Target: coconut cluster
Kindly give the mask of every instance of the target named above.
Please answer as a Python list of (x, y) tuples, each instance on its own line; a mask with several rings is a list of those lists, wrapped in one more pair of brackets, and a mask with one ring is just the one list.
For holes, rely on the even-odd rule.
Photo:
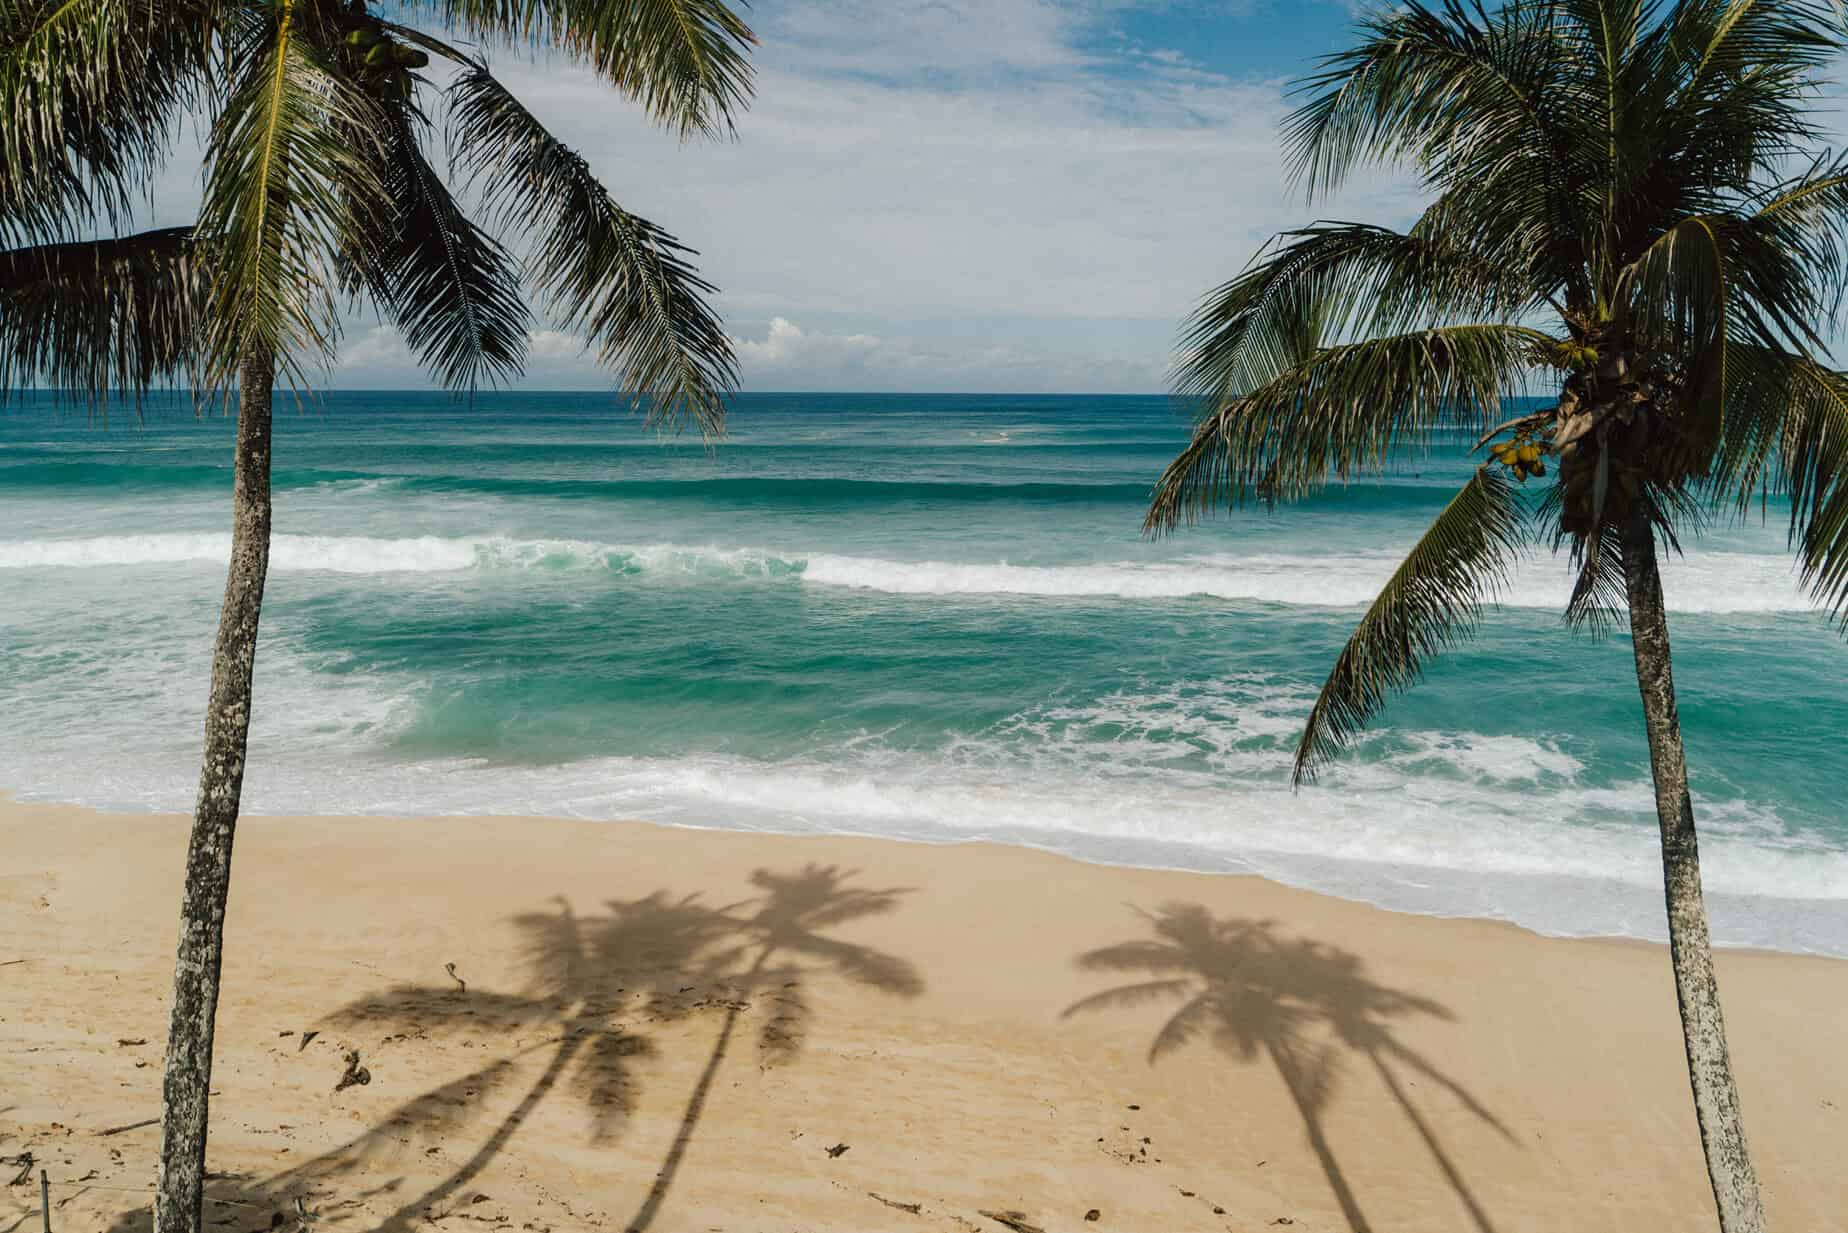
[(427, 66), (431, 60), (428, 53), (393, 37), (378, 19), (365, 17), (345, 34), (343, 41), (351, 64), (359, 78), (387, 93), (407, 98), (412, 88), (412, 72)]

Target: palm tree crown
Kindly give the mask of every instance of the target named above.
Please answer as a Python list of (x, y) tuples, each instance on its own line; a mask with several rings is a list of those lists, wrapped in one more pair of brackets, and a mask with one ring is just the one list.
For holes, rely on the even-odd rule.
[[(335, 353), (345, 301), (368, 298), (435, 377), (458, 390), (509, 380), (523, 369), (533, 317), (527, 290), (550, 318), (584, 336), (603, 364), (655, 415), (717, 430), (735, 373), (733, 352), (686, 250), (668, 232), (620, 207), (578, 154), (555, 138), (495, 77), (483, 57), (405, 22), (418, 18), (484, 46), (544, 46), (582, 63), (681, 134), (723, 133), (750, 92), (749, 29), (719, 0), (501, 2), (422, 0), (384, 7), (357, 0), (0, 0), (0, 98), (10, 122), (0, 134), (0, 390), (34, 381), (92, 394), (188, 376), (198, 388), (227, 389), (250, 356), (269, 357), (281, 375), (300, 382)], [(194, 227), (119, 235), (190, 114), (207, 130), (201, 213)], [(433, 58), (449, 67), (443, 81), (425, 73)], [(439, 145), (455, 180), (437, 171)]]
[[(1466, 425), (1495, 447), (1392, 578), (1342, 653), (1315, 706), (1296, 755), (1299, 781), (1334, 752), (1439, 648), (1467, 629), (1531, 533), (1572, 546), (1579, 573), (1568, 616), (1594, 620), (1622, 604), (1621, 528), (1639, 512), (1668, 544), (1706, 509), (1773, 492), (1790, 496), (1793, 540), (1817, 599), (1843, 613), (1848, 574), (1848, 382), (1826, 366), (1817, 323), (1838, 303), (1848, 271), (1848, 162), (1823, 152), (1811, 104), (1841, 43), (1841, 18), (1830, 3), (1738, 0), (1527, 0), (1498, 8), (1409, 2), (1363, 20), (1361, 40), (1300, 85), (1306, 99), (1285, 125), (1295, 176), (1314, 194), (1333, 188), (1366, 159), (1415, 166), (1432, 202), (1408, 230), (1326, 221), (1278, 236), (1243, 273), (1210, 294), (1188, 324), (1177, 388), (1207, 405), (1189, 446), (1161, 476), (1147, 520), (1158, 533), (1223, 503), (1286, 500), (1387, 461), (1395, 447), (1428, 444), (1434, 428)], [(1537, 383), (1558, 392), (1555, 406), (1501, 424), (1503, 395)], [(1513, 481), (1550, 479), (1539, 502), (1521, 502)]]

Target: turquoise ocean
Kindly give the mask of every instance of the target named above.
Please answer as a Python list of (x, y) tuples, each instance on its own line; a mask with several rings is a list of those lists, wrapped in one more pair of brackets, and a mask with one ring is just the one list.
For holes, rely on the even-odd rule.
[[(748, 394), (717, 448), (650, 435), (602, 394), (337, 393), (278, 415), (275, 550), (259, 662), (246, 809), (264, 813), (543, 815), (1032, 845), (1111, 863), (1247, 872), (1411, 911), (1500, 917), (1551, 933), (1663, 936), (1655, 826), (1627, 634), (1595, 639), (1562, 626), (1566, 561), (1536, 552), (1472, 643), (1446, 657), (1311, 788), (1290, 789), (1289, 759), (1302, 717), (1360, 609), (1467, 471), (1454, 445), (1282, 511), (1233, 513), (1152, 544), (1138, 534), (1149, 485), (1186, 437), (1186, 420), (1166, 398)], [(228, 528), (232, 423), (160, 399), (98, 420), (25, 401), (0, 414), (0, 788), (16, 797), (133, 810), (189, 809)], [(1676, 666), (1718, 941), (1848, 955), (1848, 646), (1796, 585), (1775, 501), (1760, 518), (1721, 523), (1666, 568)], [(510, 822), (508, 860), (533, 840)]]

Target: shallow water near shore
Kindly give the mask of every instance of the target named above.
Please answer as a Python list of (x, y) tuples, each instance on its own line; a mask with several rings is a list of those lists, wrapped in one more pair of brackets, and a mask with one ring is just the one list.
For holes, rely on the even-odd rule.
[[(1289, 754), (1322, 677), (1366, 601), (1467, 472), (1458, 443), (1280, 513), (1240, 512), (1151, 544), (1137, 535), (1149, 484), (1186, 437), (1186, 421), (1162, 398), (798, 395), (743, 396), (724, 444), (656, 440), (600, 394), (334, 394), (277, 424), (276, 532), (245, 805), (263, 813), (537, 814), (1031, 844), (1116, 863), (1248, 871), (1413, 911), (1503, 917), (1546, 932), (1662, 936), (1654, 819), (1627, 636), (1595, 640), (1561, 626), (1566, 562), (1537, 552), (1472, 643), (1447, 656), (1311, 788), (1290, 791)], [(231, 423), (156, 401), (141, 418), (116, 407), (106, 425), (26, 403), (0, 417), (0, 786), (22, 797), (129, 809), (187, 809), (227, 535)], [(1677, 672), (1718, 941), (1848, 955), (1848, 828), (1838, 786), (1848, 780), (1848, 648), (1799, 590), (1773, 502), (1764, 523), (1720, 524), (1666, 567)]]

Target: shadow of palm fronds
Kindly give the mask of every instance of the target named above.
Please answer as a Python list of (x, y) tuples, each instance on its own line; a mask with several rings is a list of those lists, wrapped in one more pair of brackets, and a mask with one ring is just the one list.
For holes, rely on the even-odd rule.
[(352, 1003), (328, 1018), (336, 1026), (389, 1025), (408, 1035), (433, 1037), (468, 1031), (543, 1031), (546, 1038), (409, 1102), (382, 1123), (303, 1168), (322, 1174), (351, 1170), (371, 1163), (381, 1151), (412, 1139), (441, 1143), (462, 1132), (481, 1097), (507, 1080), (518, 1057), (549, 1048), (547, 1065), (471, 1156), (436, 1185), (404, 1205), (381, 1226), (382, 1233), (401, 1233), (464, 1187), (500, 1154), (536, 1109), (561, 1083), (576, 1093), (589, 1109), (591, 1141), (611, 1141), (635, 1106), (634, 1063), (653, 1054), (655, 1046), (626, 1022), (663, 1008), (687, 979), (703, 968), (705, 950), (726, 938), (736, 926), (724, 909), (705, 906), (696, 895), (675, 898), (658, 891), (637, 901), (612, 901), (607, 915), (585, 921), (561, 898), (555, 911), (517, 916), (527, 988), (517, 994), (403, 985)]
[(631, 1227), (640, 1230), (653, 1222), (676, 1176), (739, 1024), (754, 1007), (763, 1007), (758, 1043), (768, 1063), (786, 1062), (798, 1055), (814, 1013), (804, 985), (821, 973), (899, 996), (915, 996), (924, 986), (914, 966), (898, 956), (828, 935), (831, 929), (899, 907), (907, 889), (855, 887), (855, 872), (812, 864), (791, 874), (760, 870), (752, 876), (755, 898), (720, 906), (662, 891), (634, 900), (611, 900), (600, 914), (583, 918), (561, 897), (550, 910), (515, 917), (523, 987), (515, 994), (446, 985), (400, 985), (357, 999), (325, 1018), (330, 1027), (379, 1030), (398, 1043), (485, 1035), (523, 1041), (482, 1067), (421, 1093), (338, 1147), (262, 1182), (241, 1183), (289, 1220), (298, 1200), (329, 1228), (359, 1214), (360, 1203), (397, 1193), (401, 1178), (369, 1190), (357, 1201), (342, 1192), (342, 1180), (380, 1171), (417, 1148), (430, 1155), (466, 1135), (490, 1100), (519, 1078), (523, 1059), (543, 1054), (546, 1063), (466, 1159), (413, 1199), (401, 1202), (377, 1228), (380, 1233), (405, 1233), (433, 1218), (501, 1154), (542, 1103), (558, 1090), (568, 1091), (589, 1110), (591, 1143), (614, 1140), (635, 1108), (638, 1063), (660, 1052), (648, 1028), (723, 1008), (724, 1019), (659, 1173)]
[(829, 937), (823, 931), (897, 909), (910, 888), (872, 889), (850, 885), (859, 872), (812, 864), (788, 875), (757, 869), (750, 881), (764, 893), (739, 908), (756, 908), (749, 916), (737, 916), (737, 943), (709, 956), (709, 977), (727, 980), (734, 995), (713, 1048), (690, 1097), (678, 1131), (649, 1192), (628, 1227), (628, 1233), (642, 1233), (653, 1224), (677, 1176), (739, 1022), (756, 997), (767, 996), (775, 1006), (759, 1031), (759, 1045), (770, 1062), (788, 1061), (800, 1048), (813, 1010), (803, 988), (809, 976), (828, 971), (848, 981), (897, 996), (916, 997), (924, 988), (922, 977), (909, 961), (874, 948)]
[(1363, 1056), (1375, 1069), (1481, 1233), (1494, 1233), (1494, 1226), (1433, 1129), (1406, 1093), (1395, 1068), (1406, 1067), (1446, 1088), (1470, 1113), (1513, 1142), (1513, 1134), (1457, 1081), (1394, 1035), (1393, 1021), (1415, 1017), (1454, 1018), (1441, 1003), (1373, 982), (1358, 955), (1314, 940), (1280, 935), (1274, 920), (1220, 919), (1198, 904), (1170, 904), (1153, 914), (1138, 910), (1152, 935), (1082, 954), (1077, 963), (1089, 971), (1143, 975), (1149, 978), (1098, 992), (1069, 1006), (1064, 1015), (1180, 1002), (1155, 1033), (1148, 1052), (1151, 1065), (1193, 1040), (1204, 1039), (1246, 1063), (1266, 1056), (1277, 1069), (1304, 1124), (1305, 1133), (1352, 1233), (1370, 1233), (1371, 1227), (1326, 1134), (1324, 1119), (1339, 1082), (1344, 1054)]

